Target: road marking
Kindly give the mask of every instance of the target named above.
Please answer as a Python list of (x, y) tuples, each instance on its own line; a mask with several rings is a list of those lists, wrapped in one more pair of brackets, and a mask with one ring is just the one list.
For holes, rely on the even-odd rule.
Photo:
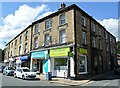
[(106, 86), (111, 83), (109, 82), (105, 84), (102, 86)]
[(85, 86), (89, 84), (94, 82), (95, 81), (91, 81), (87, 83), (80, 86)]

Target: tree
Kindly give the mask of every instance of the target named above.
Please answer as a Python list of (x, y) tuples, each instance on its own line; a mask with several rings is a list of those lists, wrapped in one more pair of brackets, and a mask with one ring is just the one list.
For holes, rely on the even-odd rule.
[(120, 41), (117, 41), (117, 53), (119, 53), (120, 55)]

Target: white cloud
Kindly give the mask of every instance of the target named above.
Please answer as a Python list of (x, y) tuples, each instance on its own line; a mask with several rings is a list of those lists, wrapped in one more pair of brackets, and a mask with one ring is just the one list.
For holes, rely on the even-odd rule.
[(29, 6), (25, 4), (23, 5), (21, 5), (18, 10), (15, 11), (14, 14), (10, 14), (4, 18), (1, 18), (1, 19), (3, 23), (4, 24), (0, 26), (0, 48), (4, 49), (3, 48), (4, 46), (4, 42), (8, 42), (23, 30), (34, 21), (37, 19), (37, 21), (39, 17), (40, 18), (44, 17), (44, 15), (48, 15), (52, 13), (53, 12), (50, 12), (48, 7), (44, 4), (43, 4), (40, 6), (38, 6), (34, 8)]
[(115, 36), (118, 41), (118, 19), (115, 19), (111, 18), (109, 19), (103, 19), (102, 21), (98, 20), (98, 22), (100, 22), (109, 32)]

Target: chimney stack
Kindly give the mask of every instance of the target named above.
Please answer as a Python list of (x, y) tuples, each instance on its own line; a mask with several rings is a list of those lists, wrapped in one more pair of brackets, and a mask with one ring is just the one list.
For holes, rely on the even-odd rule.
[(65, 2), (64, 4), (63, 2), (58, 10), (64, 9), (66, 6)]

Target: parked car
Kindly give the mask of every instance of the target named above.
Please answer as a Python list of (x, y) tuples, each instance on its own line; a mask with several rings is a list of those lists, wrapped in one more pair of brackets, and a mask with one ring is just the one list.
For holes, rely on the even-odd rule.
[(5, 67), (6, 66), (0, 66), (0, 73), (3, 73), (3, 71)]
[(18, 67), (14, 73), (14, 77), (16, 78), (19, 77), (17, 78), (22, 78), (23, 80), (26, 79), (35, 79), (36, 77), (36, 72), (31, 72), (28, 67), (19, 67), (19, 69)]
[(6, 76), (10, 75), (14, 75), (15, 68), (13, 67), (6, 66), (3, 71), (3, 75), (8, 75)]

